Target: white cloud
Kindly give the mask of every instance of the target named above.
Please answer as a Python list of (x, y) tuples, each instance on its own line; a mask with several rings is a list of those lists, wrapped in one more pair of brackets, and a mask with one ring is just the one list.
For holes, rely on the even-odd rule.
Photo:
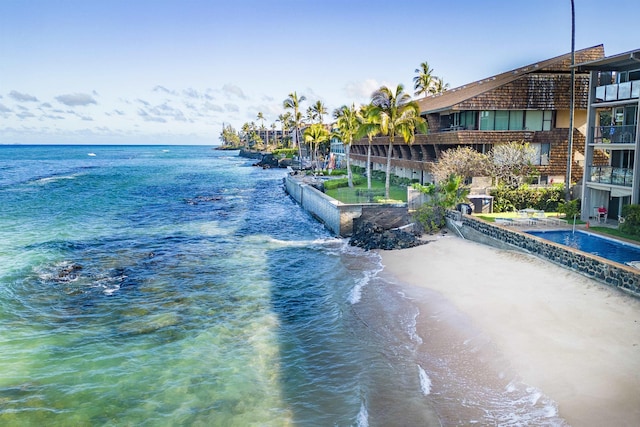
[(222, 89), (223, 93), (228, 97), (231, 97), (232, 95), (244, 100), (248, 99), (241, 88), (235, 85), (231, 84), (225, 84)]
[(358, 102), (363, 103), (368, 103), (371, 97), (372, 93), (380, 88), (383, 84), (378, 82), (374, 79), (368, 79), (363, 81), (357, 82), (350, 82), (343, 88), (348, 98), (354, 99)]
[(14, 90), (9, 93), (9, 96), (17, 101), (22, 102), (37, 102), (38, 100), (36, 97), (25, 93), (18, 92)]
[(176, 92), (172, 90), (167, 89), (166, 87), (160, 85), (156, 85), (152, 90), (154, 92), (163, 92), (167, 94), (176, 95)]
[(224, 105), (224, 107), (227, 112), (239, 112), (239, 108), (238, 105), (234, 104), (230, 104), (228, 103)]
[(162, 123), (166, 123), (166, 119), (159, 117), (150, 115), (149, 113), (142, 109), (138, 109), (138, 115), (145, 121), (158, 122)]
[(12, 110), (5, 106), (6, 105), (0, 103), (0, 113), (7, 113), (12, 112)]
[(198, 91), (192, 88), (188, 88), (183, 90), (183, 94), (188, 97), (191, 98), (199, 99), (200, 97), (200, 95)]
[(221, 106), (214, 104), (210, 102), (205, 102), (203, 105), (204, 108), (209, 111), (222, 112), (220, 113), (224, 112), (224, 110)]
[(28, 111), (24, 111), (20, 113), (18, 113), (15, 115), (21, 119), (30, 118), (32, 118), (36, 116), (32, 113)]
[(56, 100), (61, 103), (68, 106), (84, 106), (92, 104), (97, 104), (97, 102), (91, 95), (87, 94), (79, 93), (73, 94), (66, 94), (55, 97)]

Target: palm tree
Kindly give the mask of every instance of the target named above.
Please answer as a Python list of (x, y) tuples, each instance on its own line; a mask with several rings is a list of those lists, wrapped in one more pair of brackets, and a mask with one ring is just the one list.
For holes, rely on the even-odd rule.
[(430, 95), (434, 82), (433, 69), (429, 68), (429, 64), (426, 61), (420, 64), (420, 68), (414, 69), (417, 74), (413, 79), (415, 92), (414, 93), (415, 96), (426, 95)]
[(420, 109), (418, 103), (412, 100), (410, 95), (404, 91), (404, 85), (398, 84), (395, 92), (384, 85), (372, 94), (372, 99), (371, 104), (379, 109), (380, 119), (380, 133), (389, 137), (389, 144), (387, 154), (386, 174), (385, 183), (385, 198), (389, 200), (391, 161), (394, 140), (396, 136), (401, 136), (406, 143), (410, 144), (414, 142), (416, 130), (426, 134), (427, 126), (426, 121), (420, 115)]
[(248, 149), (249, 147), (249, 141), (250, 131), (250, 127), (249, 123), (245, 122), (242, 126), (241, 128), (245, 141), (245, 145)]
[(443, 79), (438, 77), (435, 77), (433, 87), (432, 85), (433, 94), (437, 94), (442, 93), (448, 90), (449, 86), (450, 86), (449, 83), (444, 83)]
[(314, 117), (318, 119), (318, 123), (323, 123), (323, 119), (325, 114), (327, 114), (327, 110), (326, 107), (322, 101), (318, 100), (313, 105), (309, 107), (312, 112), (313, 110), (314, 116)]
[(276, 130), (276, 126), (275, 122), (272, 122), (270, 126), (272, 131), (272, 135), (273, 135), (275, 140), (274, 145), (275, 146), (277, 147), (277, 139)]
[(300, 125), (302, 121), (301, 113), (299, 109), (300, 107), (300, 103), (306, 100), (306, 97), (303, 95), (299, 97), (295, 91), (290, 93), (287, 98), (283, 102), (283, 107), (286, 109), (290, 109), (294, 110), (293, 116), (294, 128), (295, 126), (294, 145), (299, 148), (299, 139)]
[[(258, 112), (257, 119), (260, 120), (261, 120), (261, 125), (260, 130), (265, 131), (264, 120), (265, 120), (264, 116), (262, 112)], [(266, 139), (265, 144), (268, 148), (269, 141), (268, 130), (266, 130)]]
[(363, 136), (368, 136), (367, 161), (366, 169), (367, 179), (367, 186), (368, 190), (371, 190), (371, 150), (373, 137), (380, 134), (380, 109), (370, 104), (361, 106), (357, 115), (359, 123), (358, 131), (356, 137), (358, 139), (365, 137)]
[(329, 140), (329, 133), (327, 129), (321, 124), (316, 123), (306, 128), (303, 134), (304, 141), (309, 143), (311, 145), (312, 161), (316, 160), (316, 170), (317, 168), (317, 153), (316, 153), (318, 145)]
[[(289, 112), (285, 112), (284, 114), (280, 114), (278, 117), (277, 121), (281, 123), (281, 127), (283, 142), (286, 142), (288, 137), (286, 136), (288, 132), (289, 128), (289, 124), (291, 121), (291, 113)], [(287, 145), (289, 144), (285, 144), (285, 146)]]
[(306, 115), (305, 115), (307, 123), (313, 123), (316, 118), (317, 118), (317, 114), (314, 111), (311, 106), (309, 106), (306, 111)]
[(345, 105), (333, 111), (333, 115), (336, 120), (336, 125), (337, 129), (333, 134), (333, 136), (341, 141), (345, 147), (345, 153), (347, 164), (348, 186), (353, 188), (353, 183), (352, 174), (350, 166), (350, 147), (356, 135), (358, 128), (358, 120), (355, 105), (352, 104), (351, 108)]

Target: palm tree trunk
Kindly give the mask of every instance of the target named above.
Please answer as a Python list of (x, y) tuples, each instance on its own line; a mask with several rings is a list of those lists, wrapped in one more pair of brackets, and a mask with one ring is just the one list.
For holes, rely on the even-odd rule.
[(369, 139), (369, 143), (367, 153), (367, 164), (366, 168), (367, 178), (367, 188), (370, 192), (371, 188), (371, 159), (371, 147), (372, 141), (370, 137)]
[(353, 182), (351, 169), (350, 162), (350, 144), (346, 144), (345, 147), (346, 160), (347, 164), (348, 184), (349, 188), (353, 188)]
[(391, 161), (393, 146), (393, 139), (391, 138), (390, 137), (387, 155), (386, 173), (385, 182), (385, 199), (390, 199), (390, 179)]

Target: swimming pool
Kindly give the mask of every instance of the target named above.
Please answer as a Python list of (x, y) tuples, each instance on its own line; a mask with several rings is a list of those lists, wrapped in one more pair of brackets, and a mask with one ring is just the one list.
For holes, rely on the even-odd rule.
[(629, 244), (615, 240), (578, 230), (574, 232), (565, 230), (559, 231), (529, 231), (526, 233), (557, 243), (611, 260), (623, 264), (632, 261), (640, 261), (640, 246)]

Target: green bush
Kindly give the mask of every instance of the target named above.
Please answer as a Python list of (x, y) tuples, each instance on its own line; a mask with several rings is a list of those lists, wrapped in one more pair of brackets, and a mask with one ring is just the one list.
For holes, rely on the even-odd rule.
[[(337, 188), (348, 187), (348, 177), (341, 178), (328, 180), (324, 182), (324, 186), (325, 190), (332, 190)], [(360, 175), (353, 174), (352, 179), (354, 185), (358, 185), (363, 184), (366, 180)]]
[(575, 217), (579, 218), (581, 210), (581, 199), (575, 199), (568, 202), (559, 203), (557, 211), (561, 213), (564, 213), (567, 220), (572, 219)]
[(273, 155), (277, 157), (278, 156), (282, 156), (286, 158), (292, 158), (297, 155), (299, 149), (295, 148), (281, 148), (283, 149), (279, 149), (273, 150)]
[(493, 210), (497, 213), (502, 212), (508, 212), (531, 208), (550, 212), (554, 212), (558, 210), (558, 206), (564, 201), (564, 188), (562, 184), (557, 184), (550, 187), (533, 188), (526, 184), (516, 188), (504, 185), (500, 185), (492, 190), (490, 193), (494, 198)]
[(357, 166), (353, 165), (355, 166), (351, 166), (352, 172), (352, 173), (357, 174), (363, 175), (366, 173), (366, 169), (363, 167)]
[(634, 204), (636, 205), (627, 205), (623, 206), (622, 213), (622, 217), (624, 218), (624, 222), (619, 225), (619, 230), (630, 235), (640, 236), (640, 205)]
[(415, 212), (413, 216), (415, 222), (419, 225), (420, 231), (428, 233), (433, 233), (445, 227), (446, 223), (445, 217), (446, 209), (440, 206), (435, 205), (423, 204)]

